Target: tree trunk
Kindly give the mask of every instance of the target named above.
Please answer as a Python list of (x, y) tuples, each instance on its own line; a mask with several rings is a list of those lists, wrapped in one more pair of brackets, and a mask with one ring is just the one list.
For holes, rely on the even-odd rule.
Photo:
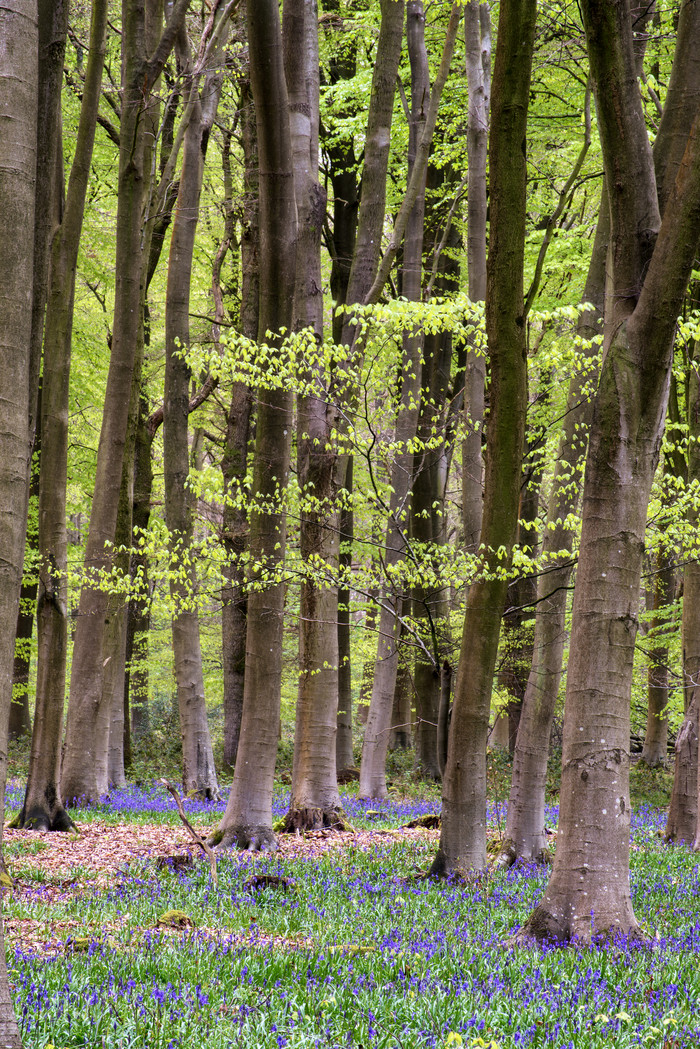
[(59, 785), (68, 631), (66, 488), (67, 484), (69, 385), (74, 294), (78, 253), (93, 147), (102, 79), (107, 25), (107, 2), (98, 0), (93, 4), (88, 57), (74, 160), (69, 179), (61, 226), (54, 240), (45, 329), (41, 408), (41, 429), (43, 440), (39, 489), (39, 584), (37, 614), (38, 655), (35, 717), (30, 757), (29, 777), (18, 825), (38, 830), (67, 830), (73, 825), (60, 800)]
[[(423, 337), (412, 332), (404, 334), (400, 400), (397, 412), (395, 439), (396, 449), (391, 471), (391, 492), (384, 551), (387, 581), (382, 588), (379, 617), (378, 643), (372, 693), (363, 743), (359, 792), (361, 798), (387, 798), (385, 769), (399, 661), (400, 613), (404, 597), (391, 582), (392, 569), (404, 559), (411, 519), (410, 504), (413, 463), (412, 443), (417, 431), (422, 380)], [(425, 17), (422, 0), (411, 0), (407, 5), (407, 36), (411, 75), (411, 116), (409, 128), (408, 181), (413, 173), (425, 125), (430, 97), (430, 80), (425, 39)], [(421, 297), (426, 175), (424, 170), (415, 200), (407, 221), (404, 236), (402, 268), (402, 296), (410, 301), (419, 301)]]
[[(336, 752), (336, 767), (338, 773), (354, 767), (351, 644), (350, 589), (348, 585), (341, 585), (338, 589), (338, 702)], [(339, 564), (341, 579), (350, 579), (352, 566), (352, 542), (354, 525), (352, 508), (346, 505), (340, 509), (339, 556)], [(352, 461), (349, 465), (349, 482), (352, 486)]]
[(660, 224), (656, 182), (637, 81), (629, 4), (585, 0), (582, 7), (596, 96), (606, 181), (611, 209), (612, 311), (592, 424), (584, 485), (582, 530), (573, 615), (565, 710), (559, 831), (553, 871), (542, 903), (536, 908), (523, 929), (523, 936), (560, 941), (586, 941), (615, 934), (641, 936), (632, 908), (629, 883), (629, 706), (647, 506), (662, 439), (676, 322), (690, 274), (700, 228), (700, 121), (696, 118)]
[(650, 768), (666, 766), (667, 755), (669, 678), (669, 645), (666, 637), (667, 625), (662, 618), (668, 615), (675, 598), (675, 574), (672, 560), (668, 553), (659, 550), (656, 563), (656, 572), (654, 576), (651, 607), (654, 617), (647, 639), (650, 643), (648, 675), (648, 700), (647, 723), (644, 744), (640, 759)]
[(17, 622), (13, 674), (12, 699), (10, 708), (8, 737), (10, 741), (32, 734), (32, 720), (29, 707), (29, 681), (31, 665), (31, 644), (35, 619), (38, 587), (38, 575), (36, 565), (33, 561), (38, 560), (38, 521), (33, 520), (33, 503), (38, 503), (39, 485), (40, 436), (41, 428), (39, 413), (34, 442), (34, 451), (30, 479), (29, 513), (26, 540), (25, 569), (23, 573)]
[[(248, 606), (247, 647), (242, 725), (233, 783), (225, 814), (212, 839), (218, 844), (254, 849), (275, 848), (271, 804), (280, 720), (284, 586), (282, 572), (285, 552), (286, 524), (283, 502), (288, 475), (292, 418), (291, 394), (284, 390), (259, 387), (249, 544), (251, 572)], [(247, 17), (252, 92), (255, 106), (260, 167), (260, 291), (259, 342), (272, 332), (273, 346), (283, 328), (288, 331), (292, 325), (296, 260), (296, 216), (287, 89), (285, 82), (279, 9), (276, 0), (247, 0)]]
[(65, 800), (98, 798), (97, 766), (100, 722), (104, 721), (103, 702), (104, 634), (110, 598), (100, 586), (97, 574), (111, 567), (110, 547), (115, 536), (141, 311), (142, 243), (141, 236), (145, 181), (148, 173), (143, 166), (146, 146), (143, 114), (148, 105), (150, 93), (161, 72), (189, 6), (188, 0), (175, 0), (168, 23), (150, 59), (146, 53), (146, 17), (144, 0), (123, 3), (122, 42), (124, 79), (120, 131), (120, 157), (118, 187), (115, 303), (112, 345), (97, 460), (95, 484), (84, 563), (86, 575), (81, 592), (72, 661), (70, 694), (62, 772), (61, 794)]
[[(173, 603), (172, 628), (174, 666), (177, 688), (183, 764), (182, 780), (185, 793), (209, 799), (218, 797), (218, 785), (207, 718), (198, 616), (196, 605), (197, 581), (196, 560), (192, 546), (194, 528), (192, 498), (187, 485), (189, 470), (188, 432), (190, 368), (182, 353), (190, 344), (189, 319), (191, 277), (205, 154), (209, 135), (215, 119), (222, 85), (222, 74), (218, 69), (218, 47), (212, 58), (213, 72), (207, 73), (200, 95), (200, 77), (192, 73), (189, 100), (191, 111), (184, 138), (182, 167), (170, 247), (165, 317), (166, 357), (163, 422), (164, 440), (165, 517), (170, 537), (170, 590)], [(213, 17), (221, 19), (224, 4), (221, 0)]]
[[(543, 557), (549, 567), (538, 579), (533, 658), (527, 681), (516, 742), (504, 842), (499, 862), (506, 865), (517, 860), (540, 860), (545, 855), (546, 841), (544, 810), (547, 766), (551, 728), (561, 678), (566, 632), (566, 613), (570, 582), (574, 565), (571, 554), (576, 538), (568, 524), (578, 505), (579, 485), (575, 483), (585, 448), (592, 410), (592, 400), (587, 388), (594, 381), (590, 368), (576, 369), (570, 381), (560, 446), (549, 498), (547, 525), (543, 540)], [(601, 331), (605, 291), (605, 266), (609, 236), (609, 210), (606, 193), (603, 189), (600, 211), (583, 299), (595, 307), (581, 315), (576, 334), (589, 343), (588, 356), (593, 358), (599, 348), (590, 341)]]
[[(468, 229), (467, 236), (468, 294), (472, 302), (484, 301), (486, 296), (486, 254), (487, 190), (486, 173), (491, 82), (491, 32), (489, 4), (471, 0), (465, 6), (465, 44), (468, 99), (467, 153), (468, 161)], [(464, 544), (467, 551), (475, 554), (479, 547), (483, 506), (483, 471), (482, 434), (484, 419), (484, 392), (487, 358), (473, 346), (467, 357), (464, 400), (466, 433), (462, 451)]]
[[(684, 567), (683, 587), (682, 636), (682, 662), (685, 718), (676, 737), (673, 787), (664, 836), (664, 841), (690, 844), (697, 841), (698, 775), (698, 740), (700, 697), (700, 563), (690, 559)], [(696, 340), (690, 366), (687, 398), (688, 446), (688, 484), (697, 483), (700, 479), (700, 382), (698, 378), (698, 367), (700, 363), (700, 345)], [(688, 514), (690, 529), (697, 529), (700, 516), (694, 508)]]
[[(243, 488), (248, 467), (248, 449), (251, 425), (252, 395), (247, 384), (235, 382), (233, 386), (226, 424), (225, 453), (221, 460), (225, 493), (230, 497), (225, 501), (223, 514), (226, 584), (223, 595), (222, 621), (224, 695), (224, 762), (230, 770), (235, 764), (240, 734), (243, 704), (246, 647), (247, 602), (243, 556), (247, 547), (248, 515), (243, 496)], [(242, 334), (251, 339), (257, 338), (259, 306), (259, 213), (258, 161), (254, 111), (248, 74), (240, 79), (241, 133), (244, 156), (243, 230), (241, 240), (241, 290), (240, 325)], [(230, 136), (223, 153), (227, 224), (233, 224), (233, 184), (230, 167)]]
[[(0, 283), (0, 397), (4, 409), (0, 434), (0, 489), (3, 493), (0, 520), (0, 698), (0, 832), (4, 821), (4, 799), (7, 770), (7, 736), (12, 687), (15, 635), (23, 565), (31, 442), (29, 432), (30, 342), (31, 336), (35, 207), (35, 181), (37, 165), (37, 116), (39, 73), (38, 64), (39, 44), (37, 4), (31, 0), (15, 0), (0, 7), (0, 94), (3, 116), (0, 122), (0, 153), (4, 170), (0, 184), (0, 258), (3, 264), (3, 277)], [(21, 1049), (21, 1039), (14, 1014), (9, 987), (0, 912), (0, 1045), (5, 1049)]]
[[(299, 640), (300, 677), (296, 712), (295, 746), (290, 805), (285, 824), (287, 831), (343, 824), (336, 772), (336, 746), (338, 703), (338, 598), (339, 526), (332, 447), (334, 414), (327, 402), (328, 374), (322, 361), (311, 365), (305, 378), (312, 392), (298, 396), (298, 475), (302, 495), (300, 544), (302, 561), (308, 568), (301, 584)], [(325, 201), (318, 179), (319, 85), (318, 39), (318, 14), (316, 0), (285, 0), (283, 26), (298, 226), (294, 330), (311, 329), (319, 346), (323, 339), (323, 309), (320, 250)]]
[(516, 539), (527, 399), (527, 379), (523, 282), (526, 182), (525, 142), (536, 15), (536, 2), (501, 3), (494, 75), (490, 145), (490, 243), (487, 274), (486, 319), (489, 357), (491, 364), (491, 413), (488, 429), (482, 543), (484, 549), (482, 573), (469, 588), (443, 784), (443, 802), (440, 846), (431, 871), (437, 875), (486, 867), (486, 749), (492, 684), (513, 545)]

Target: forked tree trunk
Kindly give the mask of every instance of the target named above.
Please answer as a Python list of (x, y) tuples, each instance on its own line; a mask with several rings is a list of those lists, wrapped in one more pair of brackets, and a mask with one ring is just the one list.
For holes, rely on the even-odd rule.
[[(272, 793), (280, 720), (284, 586), (282, 574), (285, 553), (286, 519), (282, 503), (288, 475), (292, 419), (291, 393), (262, 385), (259, 389), (250, 531), (251, 585), (248, 602), (247, 651), (242, 722), (234, 779), (225, 814), (212, 839), (218, 844), (253, 849), (274, 848), (276, 844), (272, 826)], [(267, 331), (274, 337), (283, 329), (290, 330), (293, 313), (297, 226), (287, 90), (285, 82), (279, 9), (276, 0), (247, 0), (247, 18), (252, 93), (255, 105), (260, 165), (260, 298), (259, 341), (266, 341)]]
[(37, 830), (67, 830), (73, 825), (61, 802), (59, 786), (68, 629), (66, 486), (67, 480), (69, 393), (74, 294), (78, 253), (102, 81), (107, 22), (107, 0), (96, 0), (92, 8), (89, 49), (74, 159), (69, 178), (61, 226), (54, 240), (45, 329), (41, 407), (41, 431), (44, 439), (39, 487), (39, 589), (37, 611), (37, 632), (38, 644), (36, 702), (28, 781), (18, 825)]
[(485, 549), (481, 575), (471, 586), (468, 594), (443, 783), (443, 801), (440, 846), (432, 868), (433, 874), (457, 873), (486, 866), (486, 747), (493, 676), (513, 545), (516, 539), (527, 399), (527, 383), (523, 280), (526, 183), (525, 141), (536, 18), (535, 0), (518, 3), (501, 3), (494, 74), (490, 144), (490, 184), (491, 216), (486, 307), (488, 350), (491, 366), (491, 413), (488, 430), (483, 521), (481, 539)]
[(659, 228), (657, 189), (636, 74), (629, 3), (585, 0), (582, 7), (596, 96), (605, 171), (611, 211), (612, 311), (592, 424), (584, 486), (582, 530), (573, 615), (565, 710), (559, 831), (553, 871), (543, 899), (521, 931), (525, 938), (590, 941), (603, 935), (641, 936), (631, 905), (629, 878), (629, 731), (630, 695), (647, 506), (662, 439), (676, 322), (690, 274), (700, 228), (700, 121), (696, 118)]
[[(0, 96), (3, 101), (3, 113), (12, 117), (0, 120), (0, 154), (4, 168), (0, 185), (0, 255), (4, 274), (0, 286), (0, 397), (4, 409), (0, 433), (0, 490), (2, 494), (2, 513), (0, 517), (0, 709), (0, 834), (4, 819), (4, 799), (7, 768), (7, 730), (11, 698), (15, 635), (23, 564), (31, 444), (29, 432), (30, 342), (31, 332), (36, 168), (37, 164), (38, 46), (37, 4), (32, 0), (16, 0), (0, 7)], [(10, 995), (0, 913), (0, 1045), (5, 1049), (21, 1049), (22, 1044)]]
[[(302, 496), (300, 541), (302, 561), (309, 567), (301, 582), (299, 641), (300, 676), (296, 712), (295, 743), (290, 805), (284, 826), (289, 830), (344, 825), (336, 773), (336, 744), (338, 701), (338, 592), (339, 526), (334, 470), (336, 457), (331, 451), (335, 419), (325, 394), (329, 380), (323, 360), (313, 363), (304, 377), (312, 389), (298, 398), (298, 473)], [(323, 307), (320, 252), (325, 200), (318, 178), (319, 91), (318, 12), (316, 0), (285, 0), (283, 27), (298, 227), (294, 330), (310, 328), (319, 347), (323, 340)]]
[(70, 693), (62, 771), (61, 793), (64, 800), (96, 798), (100, 793), (97, 781), (98, 736), (100, 723), (105, 721), (103, 707), (104, 633), (110, 598), (97, 581), (97, 574), (111, 567), (110, 546), (115, 537), (128, 423), (128, 415), (139, 334), (141, 296), (143, 191), (147, 174), (143, 164), (146, 146), (143, 116), (151, 91), (160, 74), (184, 20), (190, 0), (175, 0), (169, 21), (151, 57), (147, 56), (145, 0), (123, 3), (122, 39), (124, 83), (120, 130), (120, 155), (118, 187), (115, 304), (112, 346), (98, 452), (95, 484), (84, 563), (86, 576), (82, 586), (72, 660)]
[[(525, 861), (538, 860), (544, 856), (547, 843), (545, 828), (545, 791), (551, 727), (561, 679), (566, 632), (566, 611), (574, 563), (571, 554), (576, 538), (568, 524), (578, 505), (579, 486), (576, 482), (585, 451), (592, 410), (592, 386), (594, 379), (590, 369), (577, 369), (570, 381), (559, 452), (551, 487), (546, 528), (543, 541), (543, 558), (550, 567), (539, 577), (532, 664), (527, 682), (516, 742), (504, 841), (498, 862), (505, 866), (520, 858)], [(583, 299), (595, 308), (582, 314), (577, 327), (577, 334), (589, 343), (601, 331), (605, 291), (605, 267), (610, 229), (607, 192), (603, 189), (599, 216)], [(587, 353), (590, 359), (598, 352), (598, 346), (590, 344)]]
[[(163, 420), (164, 438), (165, 517), (170, 537), (170, 591), (173, 603), (172, 622), (173, 653), (182, 746), (182, 782), (185, 793), (209, 799), (218, 797), (218, 785), (207, 717), (197, 604), (197, 569), (192, 542), (194, 530), (192, 496), (187, 485), (190, 458), (188, 436), (190, 368), (182, 353), (190, 343), (189, 317), (192, 265), (207, 142), (217, 111), (223, 75), (217, 67), (221, 47), (217, 47), (200, 93), (200, 78), (192, 68), (188, 100), (191, 110), (183, 145), (183, 159), (178, 197), (174, 216), (169, 258), (165, 319), (166, 358)], [(224, 0), (219, 0), (211, 16), (211, 33), (221, 32), (221, 19), (229, 16), (224, 11)]]

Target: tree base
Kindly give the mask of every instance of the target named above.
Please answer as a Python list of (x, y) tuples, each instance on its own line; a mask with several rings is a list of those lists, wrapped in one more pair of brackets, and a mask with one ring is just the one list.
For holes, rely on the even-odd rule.
[(426, 877), (430, 879), (451, 881), (451, 883), (465, 886), (477, 884), (487, 878), (489, 873), (487, 869), (467, 868), (456, 867), (450, 864), (446, 855), (442, 848), (439, 848), (432, 864), (427, 873)]
[(221, 828), (213, 833), (207, 841), (210, 846), (218, 850), (230, 849), (234, 848), (251, 852), (273, 852), (278, 850), (278, 844), (273, 829), (267, 826), (260, 826), (254, 827), (238, 825)]
[(9, 825), (11, 829), (21, 829), (32, 831), (66, 832), (77, 829), (76, 825), (63, 806), (59, 805), (49, 809), (34, 805), (27, 813), (23, 807)]
[(649, 942), (649, 938), (644, 935), (639, 925), (635, 921), (627, 929), (615, 923), (606, 929), (596, 929), (591, 923), (590, 919), (569, 920), (557, 917), (540, 904), (533, 912), (525, 924), (515, 935), (512, 942), (518, 946), (526, 946), (536, 944), (546, 944), (562, 946), (602, 946), (623, 938), (626, 942), (642, 946)]
[(538, 850), (533, 849), (529, 856), (518, 852), (512, 839), (504, 839), (501, 843), (494, 862), (495, 869), (507, 869), (518, 864), (533, 863), (547, 865), (553, 862), (552, 852), (545, 846)]
[(348, 825), (342, 810), (338, 809), (325, 810), (324, 808), (302, 808), (290, 809), (285, 818), (281, 832), (286, 834), (327, 829), (338, 830), (348, 830)]

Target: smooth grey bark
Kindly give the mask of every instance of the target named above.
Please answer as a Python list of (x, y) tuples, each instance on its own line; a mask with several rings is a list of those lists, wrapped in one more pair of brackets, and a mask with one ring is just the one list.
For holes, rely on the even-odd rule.
[(145, 141), (143, 115), (151, 93), (185, 18), (190, 0), (175, 0), (167, 26), (153, 52), (147, 55), (146, 13), (144, 0), (124, 0), (122, 15), (123, 91), (120, 132), (120, 154), (118, 188), (115, 303), (112, 345), (97, 460), (96, 475), (84, 564), (86, 575), (81, 592), (73, 652), (70, 692), (62, 770), (61, 794), (64, 800), (94, 799), (101, 794), (97, 779), (98, 750), (107, 745), (109, 720), (103, 705), (104, 631), (110, 600), (97, 581), (97, 573), (110, 568), (110, 546), (115, 536), (128, 425), (128, 417), (139, 336), (142, 266), (142, 237)]
[[(529, 860), (543, 856), (546, 845), (544, 822), (545, 787), (549, 738), (562, 669), (567, 595), (573, 569), (570, 555), (574, 538), (565, 528), (566, 516), (577, 508), (579, 485), (570, 483), (578, 477), (578, 463), (585, 450), (586, 435), (590, 426), (593, 404), (586, 396), (585, 388), (594, 378), (582, 373), (571, 378), (559, 463), (554, 471), (558, 493), (555, 497), (554, 515), (549, 514), (550, 528), (545, 532), (544, 547), (550, 557), (561, 551), (553, 565), (554, 571), (541, 578), (538, 587), (538, 606), (542, 613), (536, 619), (533, 667), (530, 674), (516, 750), (504, 845), (499, 861), (508, 863), (518, 857)], [(661, 122), (653, 151), (655, 168), (659, 172), (659, 161), (669, 156), (679, 157), (678, 139), (687, 134), (689, 108), (695, 97), (688, 86), (699, 81), (688, 58), (695, 53), (684, 41), (696, 33), (697, 12), (692, 4), (683, 14), (677, 47), (681, 64), (675, 66), (669, 87), (667, 114)], [(606, 327), (612, 325), (610, 303), (606, 304), (605, 275), (610, 229), (610, 200), (604, 182), (594, 245), (583, 299), (594, 304), (594, 312), (582, 314), (577, 328), (585, 340), (601, 333), (604, 306), (607, 312)], [(634, 40), (633, 53), (637, 73), (643, 59), (645, 36), (641, 34)], [(678, 124), (677, 92), (682, 94), (681, 112), (685, 113), (685, 125)], [(660, 201), (665, 201), (664, 179), (657, 174), (657, 191)], [(640, 15), (648, 18), (649, 8), (643, 4)]]
[[(226, 496), (223, 512), (223, 542), (226, 555), (224, 570), (226, 581), (222, 596), (222, 627), (224, 694), (224, 762), (230, 769), (235, 765), (242, 717), (245, 670), (247, 608), (244, 559), (247, 542), (248, 516), (242, 495), (247, 470), (253, 393), (245, 383), (235, 382), (232, 387), (226, 422), (225, 448), (221, 466)], [(257, 338), (258, 324), (259, 284), (258, 164), (255, 119), (248, 70), (239, 80), (241, 135), (244, 158), (243, 187), (243, 216), (241, 240), (241, 281), (240, 326), (242, 334), (251, 339)], [(229, 242), (233, 243), (234, 223), (233, 183), (230, 160), (230, 136), (227, 132), (223, 152), (226, 232)]]
[[(30, 353), (34, 254), (35, 182), (37, 166), (37, 117), (39, 82), (39, 47), (37, 3), (32, 0), (8, 0), (0, 6), (0, 148), (3, 170), (0, 188), (0, 393), (3, 406), (3, 423), (0, 432), (0, 490), (3, 496), (0, 517), (0, 716), (0, 836), (4, 818), (4, 802), (7, 767), (7, 737), (12, 688), (15, 634), (23, 565), (31, 443), (29, 431)], [(0, 1045), (5, 1049), (21, 1049), (21, 1041), (10, 994), (0, 912)]]
[[(198, 616), (196, 605), (197, 578), (196, 563), (192, 544), (194, 528), (192, 497), (187, 485), (190, 462), (188, 427), (191, 373), (183, 352), (190, 344), (189, 318), (192, 266), (207, 143), (215, 119), (224, 75), (219, 69), (219, 56), (227, 30), (223, 29), (224, 37), (210, 56), (211, 66), (200, 85), (201, 53), (196, 64), (188, 60), (190, 116), (184, 136), (182, 165), (177, 203), (174, 212), (168, 268), (165, 319), (165, 341), (166, 357), (163, 414), (164, 444), (165, 517), (170, 537), (170, 591), (173, 602), (172, 629), (174, 667), (177, 690), (183, 766), (182, 779), (184, 792), (210, 799), (218, 796), (218, 785), (207, 718)], [(224, 0), (213, 6), (208, 27), (209, 33), (222, 32), (221, 21), (229, 17)]]
[[(408, 186), (397, 216), (389, 243), (367, 296), (367, 302), (376, 302), (388, 275), (390, 262), (398, 250), (399, 239), (403, 235), (402, 294), (409, 301), (421, 300), (423, 228), (426, 178), (429, 150), (436, 121), (439, 102), (450, 68), (461, 11), (453, 6), (446, 34), (440, 66), (431, 92), (424, 38), (424, 16), (422, 3), (407, 4), (407, 32), (412, 73), (411, 81), (412, 99)], [(387, 792), (385, 767), (399, 654), (400, 612), (403, 595), (385, 584), (380, 602), (377, 655), (372, 692), (363, 742), (359, 790), (359, 798), (386, 798)], [(400, 397), (395, 426), (395, 452), (391, 470), (391, 491), (384, 549), (384, 560), (389, 578), (393, 568), (403, 560), (407, 551), (413, 459), (412, 442), (416, 435), (420, 401), (423, 341), (419, 332), (405, 332), (403, 341)]]
[[(547, 523), (543, 541), (543, 556), (548, 567), (538, 580), (532, 667), (528, 675), (516, 742), (503, 848), (499, 857), (500, 864), (512, 863), (515, 859), (538, 860), (543, 856), (547, 845), (544, 811), (548, 753), (552, 722), (561, 679), (566, 632), (566, 611), (574, 562), (572, 556), (575, 537), (568, 522), (578, 506), (581, 469), (592, 412), (591, 386), (594, 378), (590, 368), (576, 369), (570, 380), (560, 445), (549, 497)], [(581, 314), (576, 333), (590, 345), (586, 353), (591, 360), (599, 350), (591, 341), (601, 333), (605, 294), (605, 269), (610, 228), (607, 192), (603, 188), (600, 210), (583, 298), (594, 308)]]
[[(468, 92), (467, 139), (468, 174), (468, 211), (467, 244), (468, 294), (472, 302), (484, 301), (486, 294), (487, 161), (491, 82), (491, 32), (489, 4), (471, 0), (465, 6), (465, 49)], [(464, 541), (467, 552), (476, 553), (479, 547), (483, 504), (483, 468), (482, 435), (484, 420), (484, 391), (487, 359), (472, 346), (466, 362), (464, 402), (466, 430), (462, 452), (463, 489), (462, 502)]]
[[(363, 741), (359, 797), (387, 797), (385, 766), (387, 752), (391, 739), (391, 727), (399, 661), (400, 617), (404, 596), (391, 582), (383, 584), (380, 603), (377, 653), (368, 717)], [(404, 333), (402, 352), (400, 400), (397, 412), (395, 434), (396, 449), (391, 469), (391, 491), (384, 549), (384, 562), (388, 574), (403, 559), (409, 538), (411, 489), (413, 462), (411, 443), (417, 432), (422, 377), (423, 339), (419, 333)], [(408, 174), (409, 182), (415, 166), (418, 147), (425, 124), (427, 107), (430, 97), (430, 81), (425, 36), (425, 17), (422, 0), (409, 0), (406, 9), (406, 30), (411, 71), (411, 109), (409, 129)], [(403, 298), (417, 302), (421, 295), (424, 214), (425, 208), (425, 168), (422, 181), (406, 223), (401, 273)], [(400, 716), (400, 725), (404, 722), (405, 710)]]
[(649, 646), (649, 664), (647, 674), (647, 722), (641, 760), (651, 768), (665, 766), (667, 757), (669, 679), (669, 645), (664, 633), (666, 626), (662, 619), (667, 616), (675, 598), (675, 573), (671, 557), (663, 551), (659, 551), (656, 560), (656, 568), (652, 584), (650, 607), (646, 609), (654, 615), (647, 638)]
[[(416, 723), (415, 736), (416, 764), (425, 777), (437, 780), (441, 778), (438, 736), (442, 667), (450, 648), (449, 613), (449, 588), (440, 584), (436, 553), (447, 541), (446, 481), (451, 453), (453, 420), (462, 414), (462, 401), (459, 391), (464, 381), (465, 352), (453, 353), (453, 340), (450, 332), (427, 332), (425, 336), (418, 436), (419, 445), (413, 461), (411, 538), (416, 557), (432, 565), (436, 580), (432, 585), (415, 587), (413, 594), (413, 613), (428, 653), (419, 650), (416, 654), (414, 676)], [(443, 238), (451, 250), (433, 261), (434, 287), (437, 295), (448, 295), (458, 288), (460, 236), (453, 226)], [(434, 189), (449, 178), (449, 174), (430, 166), (428, 173), (427, 189)], [(434, 238), (443, 216), (431, 222), (426, 214), (426, 237), (429, 229)], [(453, 355), (455, 359), (454, 375), (451, 379)], [(442, 441), (436, 447), (436, 436)]]
[(467, 600), (443, 785), (443, 801), (440, 845), (432, 867), (432, 874), (460, 873), (486, 866), (486, 753), (491, 691), (509, 568), (516, 537), (527, 402), (527, 378), (523, 278), (526, 188), (525, 143), (537, 7), (534, 0), (518, 3), (508, 1), (500, 7), (493, 85), (490, 143), (490, 241), (487, 267), (486, 322), (491, 375), (491, 413), (488, 430), (482, 534), (483, 560), (481, 574), (471, 585)]
[[(284, 826), (287, 831), (344, 825), (336, 772), (336, 748), (338, 697), (338, 603), (339, 525), (332, 446), (335, 417), (327, 398), (329, 378), (324, 361), (311, 362), (304, 376), (307, 389), (298, 397), (298, 474), (302, 497), (300, 529), (301, 554), (306, 570), (301, 583), (299, 638), (299, 684), (296, 711), (295, 740), (290, 803)], [(294, 330), (310, 329), (318, 346), (323, 342), (323, 306), (321, 266), (321, 235), (325, 212), (325, 195), (319, 183), (319, 93), (318, 10), (316, 0), (285, 0), (283, 30), (298, 227)]]
[(66, 830), (73, 825), (61, 803), (59, 786), (68, 630), (66, 489), (67, 485), (69, 386), (74, 295), (78, 254), (101, 89), (105, 49), (108, 6), (106, 0), (95, 0), (92, 7), (89, 47), (74, 160), (69, 177), (61, 224), (54, 239), (45, 326), (41, 408), (41, 431), (43, 439), (39, 485), (39, 586), (37, 610), (37, 674), (35, 712), (28, 780), (18, 824), (35, 830)]
[(677, 316), (687, 287), (700, 229), (700, 121), (697, 108), (678, 173), (670, 188), (661, 224), (651, 148), (648, 142), (636, 72), (629, 3), (586, 0), (582, 6), (597, 105), (606, 181), (610, 200), (612, 281), (611, 314), (590, 436), (583, 499), (582, 530), (573, 613), (565, 709), (559, 832), (553, 870), (545, 895), (521, 931), (524, 938), (587, 942), (610, 935), (642, 936), (632, 908), (629, 883), (629, 730), (630, 694), (647, 506), (662, 439)]
[[(272, 792), (280, 722), (284, 589), (283, 570), (286, 536), (286, 519), (283, 502), (288, 473), (292, 422), (291, 394), (285, 390), (260, 385), (258, 399), (249, 544), (251, 567), (247, 629), (247, 647), (242, 724), (233, 783), (224, 816), (212, 840), (223, 847), (233, 845), (254, 850), (276, 847), (272, 825)], [(294, 303), (297, 227), (287, 89), (285, 80), (279, 10), (276, 0), (247, 0), (247, 19), (252, 93), (255, 105), (260, 169), (260, 288), (259, 341), (269, 341), (268, 332), (272, 333), (272, 346), (281, 329), (291, 329)]]

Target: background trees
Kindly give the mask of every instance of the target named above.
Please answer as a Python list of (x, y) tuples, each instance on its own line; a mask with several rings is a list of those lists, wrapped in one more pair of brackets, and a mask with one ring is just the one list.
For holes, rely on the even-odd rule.
[[(95, 798), (152, 748), (181, 753), (185, 789), (214, 795), (218, 771), (235, 770), (230, 806), (220, 829), (224, 844), (274, 846), (270, 797), (280, 732), (295, 749), (287, 830), (339, 822), (338, 764), (369, 798), (387, 796), (386, 749), (415, 742), (421, 770), (439, 777), (437, 735), (439, 682), (456, 681), (438, 870), (484, 866), (484, 778), (494, 671), (497, 703), (516, 711), (508, 678), (524, 693), (503, 861), (543, 853), (547, 735), (562, 707), (561, 670), (568, 671), (569, 694), (599, 695), (585, 651), (596, 648), (599, 674), (610, 675), (605, 638), (578, 633), (584, 620), (621, 629), (635, 616), (641, 543), (664, 531), (664, 565), (687, 561), (683, 604), (686, 692), (690, 700), (696, 642), (693, 609), (695, 474), (684, 427), (693, 423), (696, 315), (679, 270), (664, 268), (654, 279), (671, 291), (637, 329), (650, 301), (659, 205), (677, 191), (677, 215), (664, 243), (689, 268), (695, 172), (688, 166), (688, 190), (673, 189), (696, 100), (694, 4), (677, 21), (661, 6), (641, 66), (640, 23), (628, 3), (614, 4), (621, 58), (596, 52), (594, 4), (585, 29), (574, 6), (500, 5), (489, 160), (486, 155), (491, 58), (489, 5), (294, 0), (251, 8), (249, 21), (228, 2), (199, 13), (182, 1), (165, 14), (156, 2), (92, 10), (118, 27), (101, 58), (81, 9), (70, 17), (62, 109), (65, 151), (87, 200), (83, 222), (72, 177), (53, 254), (44, 359), (39, 666), (31, 685), (37, 739), (31, 792), (38, 797), (56, 781), (64, 659), (72, 679), (60, 796)], [(591, 455), (615, 462), (631, 447), (627, 408), (601, 415), (631, 354), (642, 375), (657, 337), (661, 372), (624, 395), (642, 404), (635, 506), (612, 487), (622, 545), (631, 544), (624, 610), (602, 607), (619, 549), (591, 537), (589, 499), (580, 563), (577, 499), (603, 327), (607, 338)], [(638, 646), (626, 631), (618, 678), (615, 744), (582, 719), (589, 743), (603, 737), (623, 759), (629, 733), (623, 709), (634, 692), (636, 730), (645, 731), (647, 663), (670, 666), (671, 735), (681, 720), (679, 610), (669, 586), (671, 630)], [(630, 148), (610, 141), (605, 105), (591, 115), (589, 74), (619, 86)], [(676, 344), (674, 434), (666, 436), (667, 477), (653, 481), (677, 314), (685, 320)], [(55, 799), (28, 803), (44, 826), (68, 823)], [(45, 691), (53, 695), (51, 745), (41, 736)], [(47, 611), (56, 613), (55, 654), (45, 657)], [(499, 640), (503, 611), (509, 624), (531, 623), (531, 637), (509, 627), (510, 643)], [(606, 300), (604, 262), (610, 236), (616, 264)], [(350, 715), (359, 697), (370, 699), (366, 730)], [(573, 641), (568, 640), (569, 596), (578, 587)], [(695, 838), (693, 815), (682, 832), (670, 820), (669, 837)], [(695, 784), (695, 771), (680, 762), (678, 783)], [(618, 348), (619, 324), (641, 343)], [(684, 513), (671, 528), (673, 484)], [(610, 716), (612, 696), (605, 692), (598, 705)], [(566, 810), (578, 812), (580, 784)], [(91, 162), (85, 135), (96, 129)]]

